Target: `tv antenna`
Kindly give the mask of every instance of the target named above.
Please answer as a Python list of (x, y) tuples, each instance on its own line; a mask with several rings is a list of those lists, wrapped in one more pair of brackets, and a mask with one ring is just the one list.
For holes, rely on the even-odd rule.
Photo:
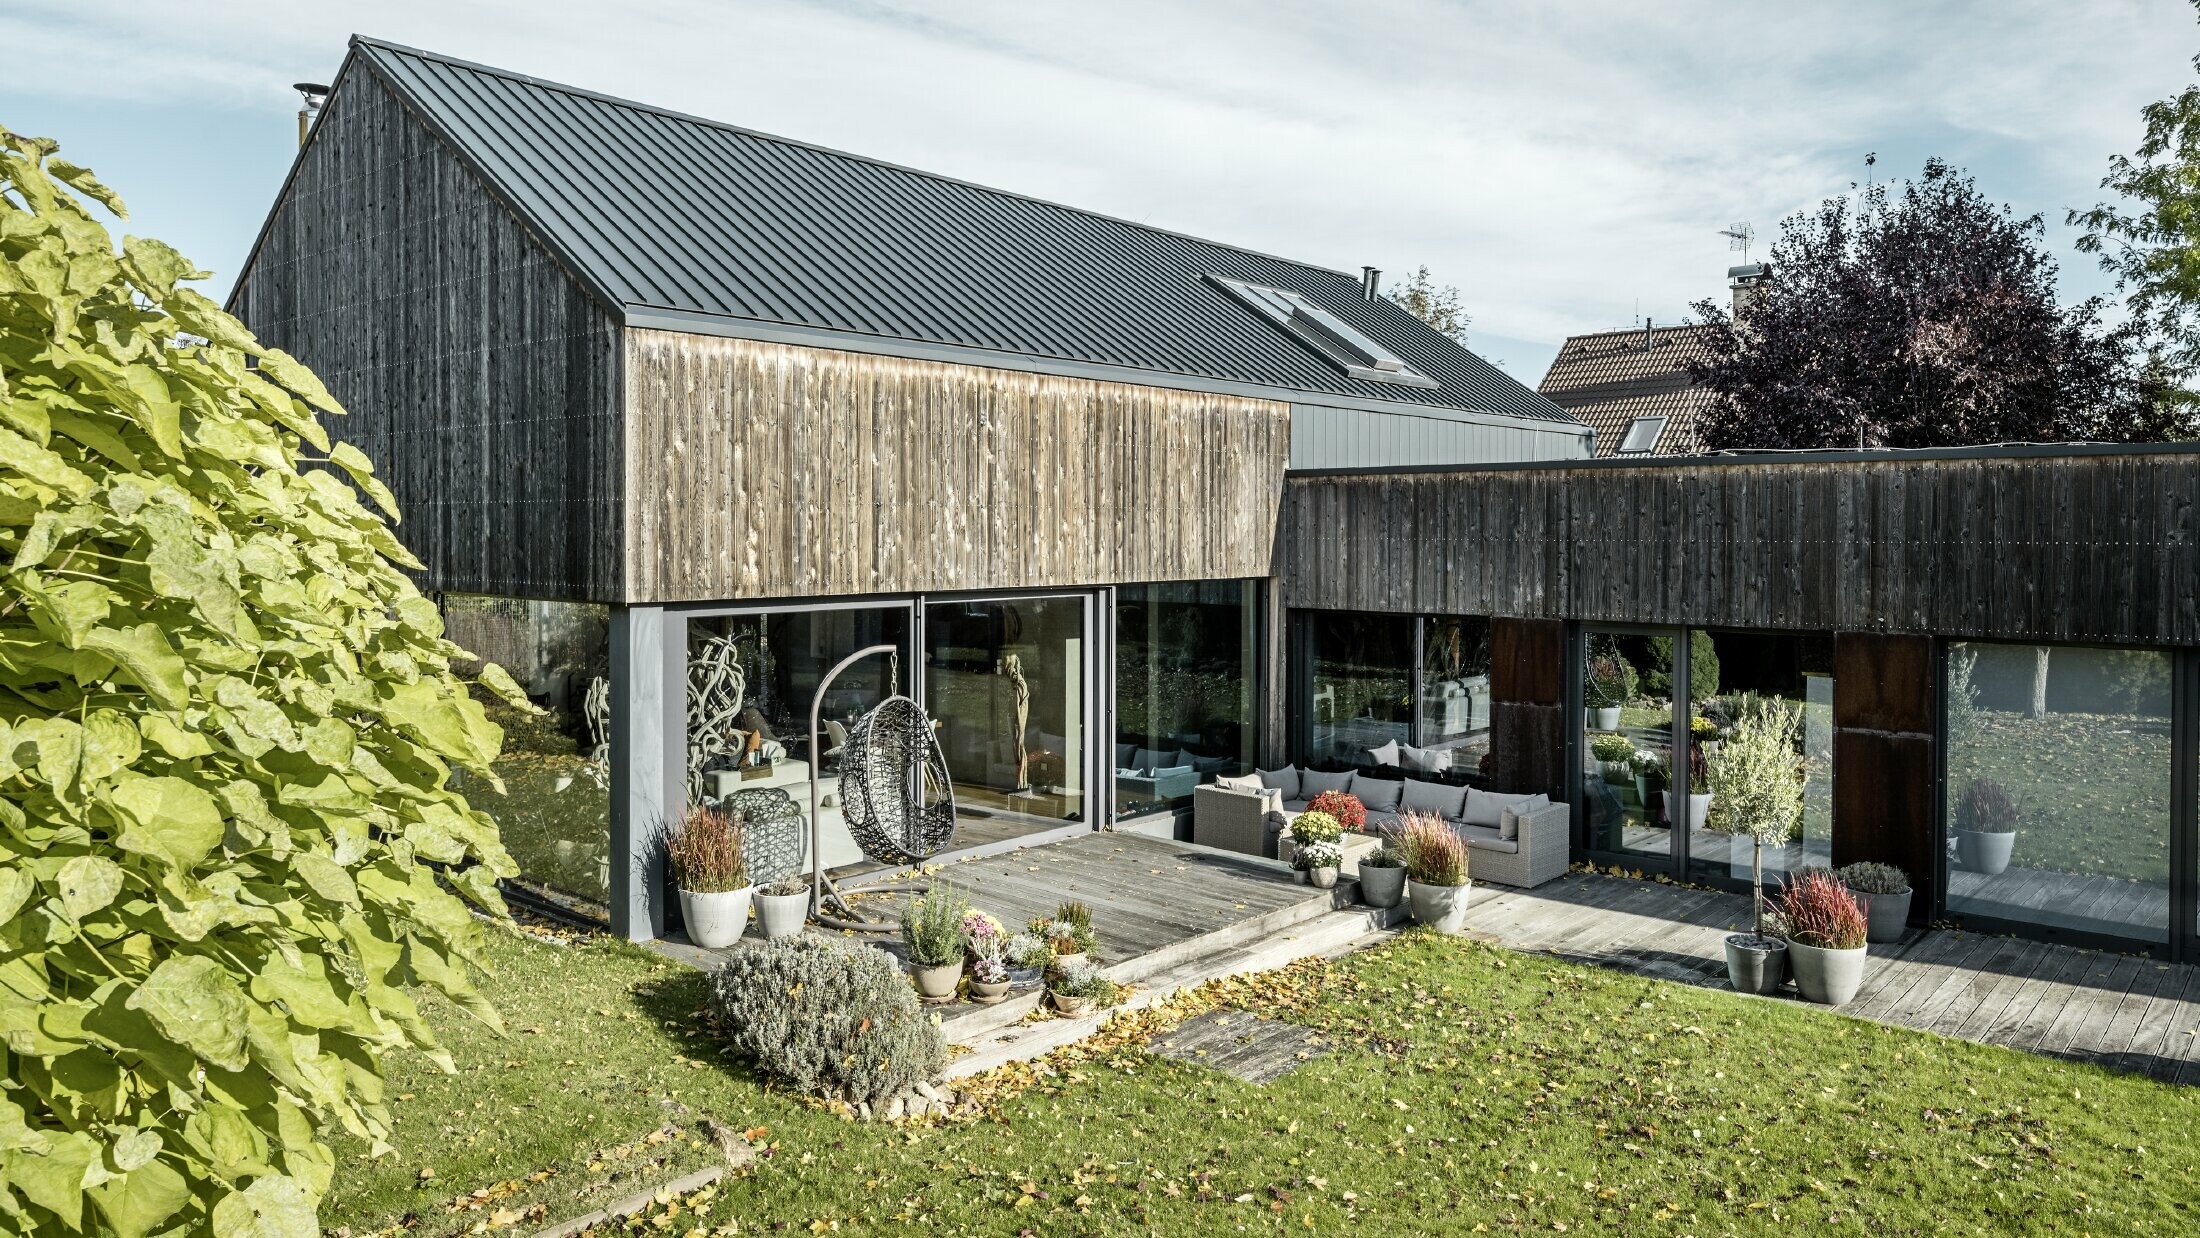
[(1718, 234), (1729, 238), (1729, 249), (1742, 253), (1742, 261), (1745, 266), (1748, 262), (1748, 250), (1756, 235), (1752, 224), (1746, 221), (1737, 221)]

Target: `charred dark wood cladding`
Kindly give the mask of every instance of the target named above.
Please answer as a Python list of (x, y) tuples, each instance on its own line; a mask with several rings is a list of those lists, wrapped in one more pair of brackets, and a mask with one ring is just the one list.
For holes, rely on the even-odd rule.
[(1566, 467), (1293, 476), (1287, 480), (1279, 537), (1287, 606), (1756, 629), (1827, 630), (2162, 645), (2200, 643), (2200, 448), (2188, 450), (1674, 463), (1633, 467)]
[(622, 596), (620, 354), (617, 322), (571, 279), (453, 153), (364, 67), (354, 67), (331, 98), (232, 300), (231, 306), (261, 338), (312, 365), (351, 414), (330, 428), (366, 452), (401, 504), (400, 537), (426, 565), (426, 588), (564, 599), (617, 600)]

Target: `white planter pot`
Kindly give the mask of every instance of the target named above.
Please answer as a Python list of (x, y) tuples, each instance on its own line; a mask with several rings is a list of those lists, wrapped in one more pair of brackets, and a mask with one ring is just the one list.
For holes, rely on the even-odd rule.
[(1308, 870), (1311, 885), (1317, 888), (1326, 890), (1335, 888), (1339, 875), (1339, 868), (1335, 866), (1326, 866)]
[(1362, 901), (1372, 908), (1385, 909), (1397, 907), (1404, 895), (1405, 871), (1402, 867), (1377, 867), (1362, 863), (1358, 871)]
[(1867, 942), (1872, 943), (1887, 943), (1899, 940), (1905, 930), (1913, 893), (1909, 888), (1896, 893), (1860, 895), (1859, 900), (1864, 903), (1868, 919)]
[(943, 1003), (954, 999), (962, 973), (962, 960), (950, 963), (927, 967), (911, 964), (909, 970), (920, 999), (930, 1003)]
[(1702, 828), (1708, 819), (1708, 815), (1714, 796), (1709, 793), (1690, 793), (1687, 798), (1689, 820), (1687, 824), (1689, 828)]
[(1862, 982), (1867, 951), (1865, 947), (1841, 950), (1818, 948), (1791, 941), (1788, 949), (1789, 963), (1797, 986), (1806, 1000), (1834, 1006), (1842, 1005), (1854, 997)]
[(679, 894), (687, 936), (693, 944), (706, 948), (724, 948), (741, 940), (746, 928), (754, 887), (745, 887), (734, 891), (699, 893), (681, 889)]
[(805, 925), (809, 908), (810, 893), (805, 891), (797, 894), (783, 895), (756, 894), (753, 900), (759, 932), (766, 941), (775, 940), (802, 932)]
[(1595, 730), (1609, 732), (1620, 730), (1621, 722), (1621, 709), (1616, 707), (1589, 709), (1591, 727)]
[(1406, 885), (1408, 899), (1416, 921), (1445, 934), (1456, 934), (1462, 931), (1469, 905), (1470, 884), (1455, 886), (1427, 885), (1408, 878)]
[(1991, 876), (2003, 873), (2011, 861), (2015, 832), (1986, 832), (1957, 829), (1954, 833), (1957, 846), (1957, 859), (1964, 869)]

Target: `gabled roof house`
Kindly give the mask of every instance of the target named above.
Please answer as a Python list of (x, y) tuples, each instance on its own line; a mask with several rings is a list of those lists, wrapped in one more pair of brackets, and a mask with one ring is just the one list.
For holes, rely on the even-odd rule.
[(1635, 329), (1577, 335), (1567, 338), (1538, 385), (1538, 392), (1589, 426), (1595, 435), (1595, 456), (1691, 456), (1701, 449), (1697, 420), (1711, 403), (1710, 393), (1694, 384), (1686, 367), (1691, 360), (1702, 360), (1700, 342), (1705, 328), (1692, 324), (1658, 327), (1647, 324)]

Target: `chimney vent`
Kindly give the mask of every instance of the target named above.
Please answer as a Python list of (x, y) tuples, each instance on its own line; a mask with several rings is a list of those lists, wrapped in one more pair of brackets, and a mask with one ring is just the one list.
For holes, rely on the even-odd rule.
[(1362, 266), (1362, 278), (1363, 298), (1368, 299), (1377, 299), (1379, 292), (1381, 271), (1371, 266)]
[(330, 87), (324, 84), (308, 82), (293, 83), (293, 89), (301, 94), (301, 106), (297, 116), (299, 146), (304, 146), (312, 124), (317, 117), (330, 91)]
[(1750, 300), (1754, 298), (1771, 276), (1772, 268), (1770, 263), (1756, 262), (1730, 267), (1727, 273), (1729, 280), (1732, 299), (1732, 311), (1738, 317)]

